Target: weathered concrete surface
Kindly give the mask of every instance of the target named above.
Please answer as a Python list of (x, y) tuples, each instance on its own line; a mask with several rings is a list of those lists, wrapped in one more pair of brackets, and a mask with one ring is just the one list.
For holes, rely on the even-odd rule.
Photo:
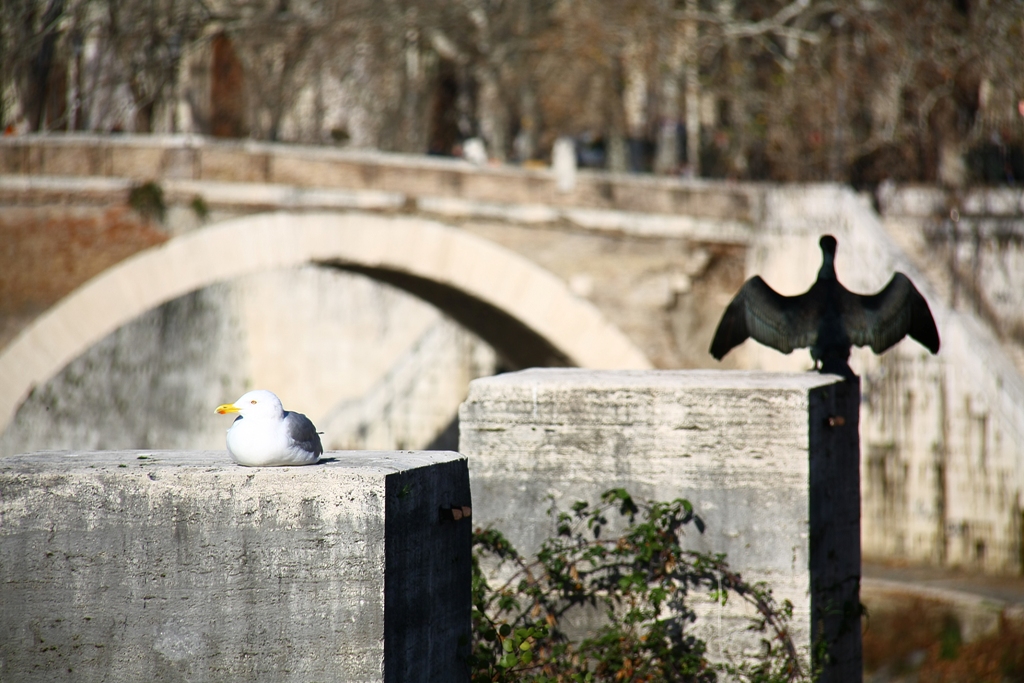
[(469, 679), (459, 649), (469, 630), (470, 523), (442, 521), (439, 509), (471, 504), (465, 458), (450, 452), (331, 452), (323, 465), (293, 468), (245, 468), (232, 465), (224, 452), (121, 451), (84, 453), (50, 453), (4, 458), (0, 471), (0, 680), (25, 681), (456, 681)]
[[(239, 396), (247, 390), (246, 380), (253, 376), (245, 349), (249, 336), (232, 304), (235, 298), (231, 286), (223, 284), (191, 293), (148, 312), (116, 330), (66, 366), (54, 379), (36, 387), (7, 428), (0, 435), (0, 457), (32, 452), (66, 450), (114, 450), (148, 448), (183, 450), (223, 449), (229, 421), (211, 410), (225, 396)], [(288, 405), (299, 406), (323, 429), (311, 404), (285, 398)]]
[(1024, 373), (1024, 191), (1018, 187), (978, 188), (958, 195), (938, 188), (882, 186), (878, 193), (882, 222), (887, 232), (920, 271), (927, 275), (935, 290), (950, 306), (972, 311), (995, 330), (1003, 348), (1013, 359), (1019, 371)]
[[(574, 500), (596, 501), (604, 490), (622, 486), (638, 498), (689, 499), (708, 526), (703, 536), (691, 530), (688, 540), (694, 549), (727, 553), (730, 562), (748, 580), (769, 582), (778, 600), (789, 599), (795, 605), (791, 632), (804, 657), (809, 660), (812, 639), (823, 634), (839, 640), (832, 648), (833, 663), (823, 680), (860, 681), (860, 638), (857, 596), (860, 568), (856, 390), (834, 376), (712, 371), (593, 371), (562, 369), (536, 369), (475, 380), (460, 411), (460, 450), (469, 457), (477, 524), (490, 524), (503, 531), (520, 551), (533, 553), (556, 526), (545, 514), (552, 498), (565, 510)], [(703, 631), (713, 655), (735, 654), (750, 645), (736, 600), (722, 612), (714, 613)], [(841, 618), (852, 610), (852, 628)]]

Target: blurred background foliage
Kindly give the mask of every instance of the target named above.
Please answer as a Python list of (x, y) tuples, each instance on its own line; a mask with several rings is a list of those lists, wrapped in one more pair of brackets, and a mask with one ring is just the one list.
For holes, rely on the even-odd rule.
[(0, 118), (9, 133), (30, 131), (177, 132), (379, 149), (411, 153), (460, 154), (465, 139), (480, 138), (493, 162), (545, 162), (557, 136), (574, 137), (580, 165), (611, 170), (774, 181), (838, 181), (869, 188), (883, 181), (940, 183), (946, 185), (1019, 183), (1024, 176), (1024, 3), (1020, 0), (911, 0), (838, 2), (824, 0), (10, 0), (3, 0), (0, 24)]

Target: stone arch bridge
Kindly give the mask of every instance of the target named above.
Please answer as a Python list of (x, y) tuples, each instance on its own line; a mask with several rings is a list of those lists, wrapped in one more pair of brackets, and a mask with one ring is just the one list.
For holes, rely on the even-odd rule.
[[(817, 237), (827, 231), (839, 237), (838, 275), (854, 290), (877, 290), (896, 268), (911, 275), (930, 299), (943, 336), (943, 351), (934, 359), (910, 341), (880, 359), (858, 353), (852, 365), (863, 376), (862, 481), (865, 554), (1009, 571), (1020, 569), (1024, 462), (1024, 381), (992, 321), (956, 309), (918, 248), (920, 230), (880, 218), (868, 199), (836, 186), (790, 188), (580, 173), (566, 186), (545, 169), (478, 167), (456, 160), (182, 137), (31, 136), (0, 142), (0, 330), (0, 454), (46, 447), (197, 447), (188, 434), (223, 439), (214, 416), (192, 417), (254, 383), (276, 387), (302, 376), (284, 402), (306, 406), (321, 394), (333, 397), (309, 413), (332, 434), (351, 429), (355, 446), (422, 447), (449, 421), (469, 379), (502, 368), (548, 365), (631, 368), (719, 367), (705, 352), (722, 309), (745, 278), (755, 271), (787, 295), (804, 290), (818, 269)], [(805, 352), (785, 356), (747, 344), (720, 367), (803, 370), (811, 365)], [(405, 420), (407, 436), (374, 443), (378, 423)], [(903, 192), (888, 204), (906, 208), (925, 195)], [(431, 416), (400, 402), (407, 393), (435, 410)], [(944, 206), (926, 195), (919, 224)], [(135, 444), (114, 442), (102, 429), (134, 435)], [(346, 397), (333, 387), (347, 382), (361, 387)], [(239, 366), (239, 355), (273, 362)], [(404, 302), (402, 291), (432, 305)], [(69, 444), (45, 442), (58, 431)], [(150, 181), (149, 195), (131, 190)], [(340, 284), (361, 294), (340, 296)], [(331, 368), (344, 355), (345, 371)], [(328, 327), (337, 314), (346, 324)]]
[(407, 217), (386, 217), (357, 213), (343, 214), (276, 212), (232, 219), (210, 228), (185, 234), (127, 259), (87, 282), (31, 324), (0, 356), (0, 379), (4, 388), (0, 410), (10, 416), (32, 388), (47, 381), (95, 343), (144, 312), (190, 292), (243, 275), (310, 263), (358, 272), (395, 285), (432, 304), (480, 336), (516, 367), (561, 365), (600, 368), (650, 368), (646, 356), (588, 302), (575, 297), (561, 280), (511, 251), (438, 223)]

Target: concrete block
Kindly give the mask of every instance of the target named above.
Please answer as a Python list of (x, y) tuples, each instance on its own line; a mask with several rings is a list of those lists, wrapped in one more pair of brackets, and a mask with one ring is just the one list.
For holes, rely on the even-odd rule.
[(468, 681), (462, 653), (469, 632), (471, 523), (443, 511), (471, 504), (466, 459), (451, 452), (333, 452), (320, 465), (290, 468), (246, 468), (232, 465), (224, 452), (121, 451), (46, 453), (3, 458), (0, 468), (0, 681)]
[[(460, 449), (469, 459), (476, 525), (492, 525), (504, 532), (519, 550), (532, 554), (555, 527), (547, 513), (551, 498), (565, 510), (575, 500), (597, 501), (603, 490), (623, 486), (637, 498), (689, 499), (708, 526), (704, 535), (690, 530), (687, 541), (696, 549), (724, 554), (747, 580), (768, 582), (778, 600), (790, 599), (795, 607), (791, 633), (807, 662), (814, 641), (830, 640), (832, 661), (822, 681), (861, 681), (858, 599), (860, 569), (858, 443), (859, 388), (825, 375), (712, 371), (596, 371), (573, 369), (533, 369), (475, 380), (460, 411)], [(734, 653), (752, 645), (734, 600), (703, 631), (712, 655)]]

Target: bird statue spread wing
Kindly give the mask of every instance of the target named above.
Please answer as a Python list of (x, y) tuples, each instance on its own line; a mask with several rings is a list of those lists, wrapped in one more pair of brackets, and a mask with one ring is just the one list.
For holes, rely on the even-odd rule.
[(710, 347), (710, 353), (719, 361), (733, 348), (749, 337), (787, 354), (798, 348), (808, 347), (820, 372), (854, 376), (848, 364), (851, 345), (868, 346), (879, 355), (909, 334), (934, 354), (938, 352), (940, 344), (938, 332), (927, 302), (905, 274), (897, 272), (883, 290), (870, 296), (852, 293), (836, 280), (834, 265), (836, 239), (826, 234), (820, 240), (823, 262), (816, 281), (806, 293), (791, 297), (778, 294), (760, 276), (754, 276), (745, 283), (724, 312)]

